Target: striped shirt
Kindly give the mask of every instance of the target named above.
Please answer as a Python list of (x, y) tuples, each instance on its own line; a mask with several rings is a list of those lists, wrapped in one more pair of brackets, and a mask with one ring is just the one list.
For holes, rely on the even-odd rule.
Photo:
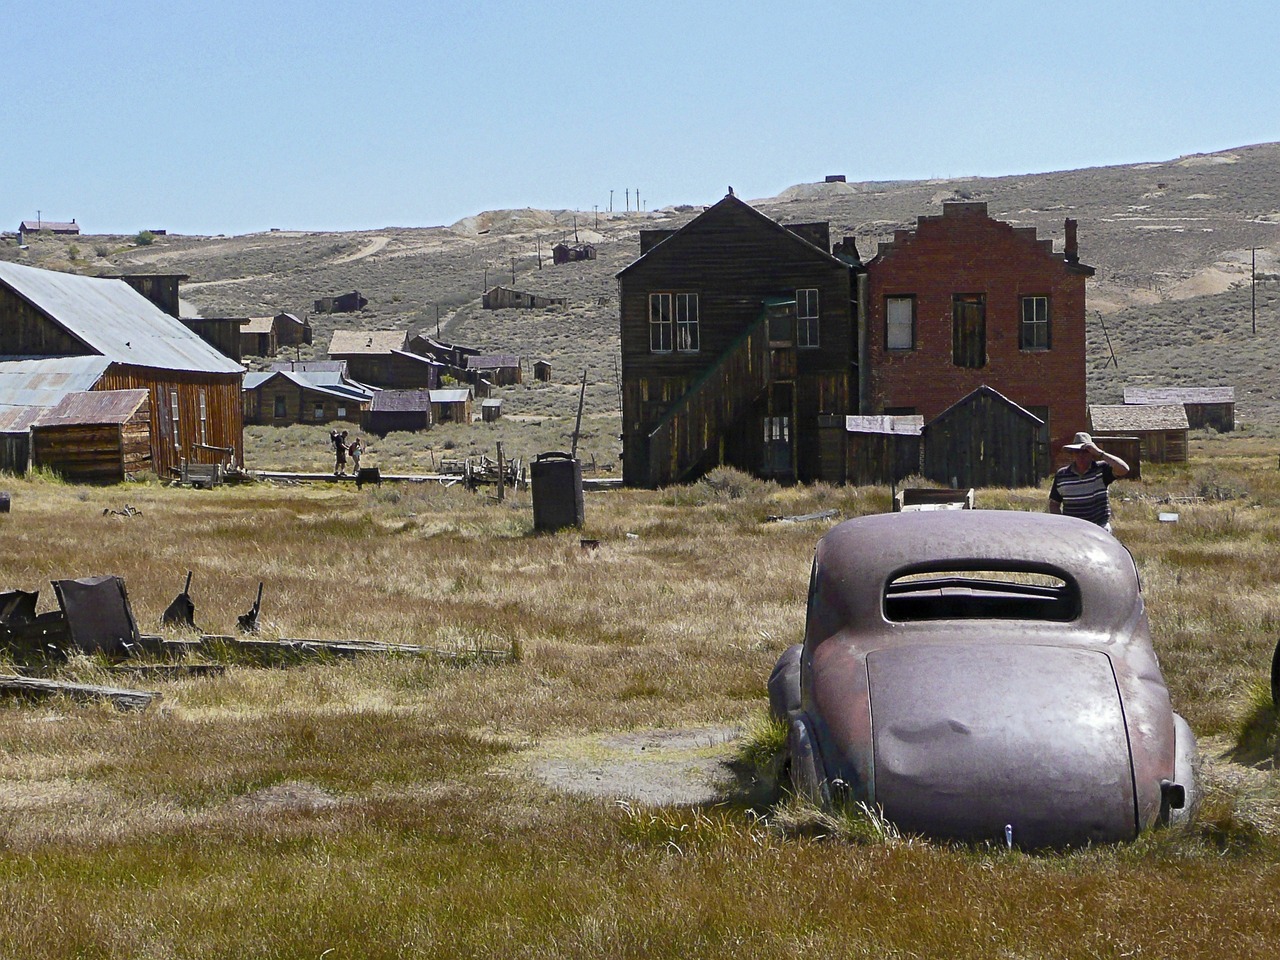
[(1113, 469), (1108, 462), (1096, 461), (1083, 474), (1077, 473), (1074, 464), (1069, 464), (1056, 471), (1049, 498), (1061, 504), (1061, 512), (1066, 515), (1086, 520), (1105, 527), (1110, 521), (1110, 508), (1107, 487), (1116, 479)]

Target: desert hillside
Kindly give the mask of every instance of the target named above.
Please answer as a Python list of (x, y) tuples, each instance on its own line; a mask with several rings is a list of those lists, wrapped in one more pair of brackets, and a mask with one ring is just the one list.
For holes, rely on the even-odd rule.
[[(1252, 430), (1280, 431), (1280, 390), (1275, 383), (1280, 345), (1280, 144), (1265, 144), (1156, 162), (1007, 177), (885, 182), (800, 184), (752, 204), (782, 222), (829, 220), (833, 237), (854, 236), (865, 260), (897, 229), (911, 228), (918, 216), (938, 213), (943, 199), (985, 200), (993, 216), (1062, 242), (1064, 217), (1078, 219), (1081, 257), (1098, 270), (1089, 287), (1089, 371), (1091, 400), (1114, 402), (1125, 384), (1235, 385), (1239, 416)], [(336, 328), (429, 330), (482, 348), (553, 360), (557, 381), (574, 384), (587, 367), (590, 411), (616, 414), (617, 298), (614, 274), (637, 256), (640, 228), (679, 226), (719, 197), (704, 197), (698, 203), (642, 213), (511, 210), (485, 212), (446, 227), (382, 229), (347, 233), (280, 231), (233, 237), (160, 236), (141, 246), (133, 236), (38, 237), (22, 250), (11, 236), (0, 247), (0, 256), (42, 266), (91, 273), (150, 271), (188, 274), (182, 295), (189, 310), (205, 316), (251, 316), (286, 311), (309, 316), (314, 299), (358, 289), (370, 302), (361, 314), (313, 316), (319, 356)], [(478, 300), (488, 283), (566, 298), (566, 307), (535, 311), (482, 311)], [(513, 398), (519, 408), (565, 417), (576, 404), (576, 389)], [(596, 261), (551, 266), (551, 245), (574, 236), (598, 249)], [(1256, 335), (1252, 327), (1250, 278), (1253, 250), (1257, 263)]]

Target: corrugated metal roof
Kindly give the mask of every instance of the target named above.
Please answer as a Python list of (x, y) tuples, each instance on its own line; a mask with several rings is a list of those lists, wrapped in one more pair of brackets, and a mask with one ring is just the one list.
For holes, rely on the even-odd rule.
[(0, 406), (0, 433), (25, 433), (44, 411), (42, 407), (8, 407)]
[(519, 357), (512, 355), (490, 355), (482, 354), (465, 358), (468, 369), (489, 369), (519, 367)]
[(68, 393), (89, 390), (96, 384), (111, 363), (109, 359), (99, 356), (84, 356), (29, 359), (0, 361), (0, 406), (29, 407), (52, 407), (59, 403)]
[(346, 355), (375, 355), (403, 349), (407, 339), (407, 331), (372, 331), (336, 330), (333, 335), (329, 349), (329, 356)]
[(401, 349), (394, 349), (390, 352), (398, 356), (423, 364), (434, 367), (442, 367), (446, 365), (433, 358), (424, 356)]
[(1093, 405), (1089, 407), (1090, 421), (1094, 432), (1103, 432), (1188, 429), (1189, 425), (1184, 406), (1177, 404), (1156, 405), (1152, 404), (1128, 404), (1124, 405)]
[(347, 367), (347, 361), (341, 360), (313, 360), (309, 361), (288, 361), (271, 363), (270, 371), (279, 371), (318, 372), (322, 371), (343, 372)]
[(855, 415), (845, 417), (845, 427), (847, 432), (852, 433), (918, 436), (922, 434), (924, 419), (922, 415)]
[(175, 318), (165, 313), (122, 280), (92, 278), (0, 262), (0, 281), (93, 350), (115, 362), (142, 367), (209, 373), (239, 374), (244, 368), (205, 342)]
[(1125, 404), (1160, 404), (1191, 403), (1195, 404), (1218, 403), (1235, 403), (1234, 387), (1126, 387), (1123, 394)]
[(37, 428), (85, 424), (122, 424), (129, 420), (149, 398), (149, 391), (144, 389), (77, 392), (68, 394), (56, 407), (45, 411), (33, 426)]
[(469, 388), (456, 388), (434, 389), (429, 391), (431, 403), (454, 403), (465, 402), (471, 398), (471, 389)]
[(281, 378), (303, 389), (319, 392), (342, 399), (361, 402), (367, 402), (371, 400), (375, 392), (363, 386), (342, 379), (341, 374), (335, 371), (321, 371), (311, 372), (280, 370), (264, 372), (256, 372), (245, 375), (243, 390), (258, 389), (274, 378)]

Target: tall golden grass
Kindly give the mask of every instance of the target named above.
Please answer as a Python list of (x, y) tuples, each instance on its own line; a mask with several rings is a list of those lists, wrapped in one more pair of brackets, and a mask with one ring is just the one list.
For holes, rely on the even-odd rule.
[[(825, 819), (789, 803), (767, 808), (729, 794), (719, 807), (657, 808), (569, 796), (523, 773), (520, 757), (541, 741), (652, 727), (742, 725), (767, 743), (764, 682), (779, 652), (801, 636), (811, 550), (828, 523), (768, 524), (764, 518), (836, 508), (844, 517), (888, 508), (888, 491), (837, 487), (783, 488), (724, 471), (688, 488), (588, 494), (584, 530), (535, 536), (527, 492), (502, 502), (441, 486), (303, 487), (259, 485), (197, 492), (144, 484), (99, 489), (4, 477), (14, 510), (0, 519), (0, 587), (42, 588), (42, 610), (54, 607), (48, 579), (119, 573), (144, 630), (151, 630), (191, 569), (197, 622), (207, 632), (231, 632), (263, 580), (267, 636), (376, 639), (456, 649), (519, 646), (518, 663), (456, 667), (404, 656), (299, 664), (282, 670), (234, 664), (223, 675), (150, 682), (165, 698), (142, 715), (64, 701), (0, 703), (0, 957), (814, 956), (1272, 956), (1280, 933), (1275, 720), (1258, 696), (1280, 623), (1280, 479), (1274, 446), (1203, 441), (1188, 466), (1147, 467), (1145, 482), (1113, 486), (1117, 532), (1138, 559), (1161, 661), (1177, 707), (1206, 742), (1206, 816), (1188, 834), (1154, 834), (1130, 846), (1042, 856), (925, 844), (855, 812)], [(1046, 488), (978, 493), (981, 507), (1042, 510)], [(97, 661), (78, 657), (57, 670), (61, 677), (119, 682)], [(129, 519), (102, 513), (128, 503), (142, 512)], [(1227, 755), (1248, 740), (1248, 765)]]

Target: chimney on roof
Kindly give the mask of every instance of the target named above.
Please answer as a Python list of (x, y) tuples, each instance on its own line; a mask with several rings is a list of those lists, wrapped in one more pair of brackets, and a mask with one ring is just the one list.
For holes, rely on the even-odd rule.
[(1066, 218), (1064, 224), (1065, 234), (1064, 259), (1069, 263), (1079, 263), (1077, 232), (1077, 220), (1073, 218)]

